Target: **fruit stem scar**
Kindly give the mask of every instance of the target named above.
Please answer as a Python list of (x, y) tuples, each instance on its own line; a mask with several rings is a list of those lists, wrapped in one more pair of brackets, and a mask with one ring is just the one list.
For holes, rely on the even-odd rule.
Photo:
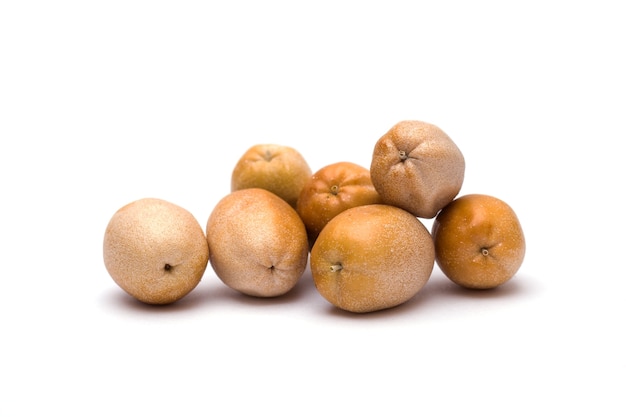
[(340, 264), (333, 264), (335, 265), (331, 265), (330, 270), (331, 268), (331, 272), (338, 272), (342, 270), (343, 268), (344, 267)]
[(271, 161), (272, 159), (272, 154), (270, 150), (266, 150), (263, 156), (266, 161)]
[(165, 272), (166, 271), (170, 271), (172, 268), (172, 266), (170, 264), (166, 263), (164, 267)]
[(402, 150), (400, 151), (399, 152), (399, 156), (401, 161), (406, 161), (404, 160), (408, 159), (408, 155), (407, 155), (406, 151)]
[(331, 194), (336, 195), (337, 195), (339, 191), (339, 187), (337, 185), (333, 185), (330, 190)]
[(487, 256), (489, 255), (489, 251), (488, 248), (481, 248), (481, 252), (483, 256)]

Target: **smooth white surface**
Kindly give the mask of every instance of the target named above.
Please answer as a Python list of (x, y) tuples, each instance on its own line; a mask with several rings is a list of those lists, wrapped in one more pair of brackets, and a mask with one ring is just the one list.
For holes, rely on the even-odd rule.
[[(0, 6), (0, 175), (2, 179), (1, 239), (2, 280), (0, 366), (0, 416), (53, 415), (349, 415), (623, 415), (626, 367), (624, 334), (624, 217), (622, 207), (626, 98), (623, 15), (615, 2), (525, 2), (513, 7), (499, 2), (310, 2), (165, 2), (127, 1), (3, 2)], [(200, 285), (185, 299), (168, 307), (148, 307), (131, 300), (109, 278), (102, 262), (102, 237), (109, 218), (122, 205), (145, 196), (164, 198), (189, 209), (203, 226), (216, 202), (229, 191), (231, 169), (240, 155), (252, 144), (268, 142), (290, 145), (301, 151), (314, 170), (343, 159), (368, 166), (373, 145), (393, 124), (406, 118), (434, 122), (452, 137), (466, 156), (466, 178), (461, 194), (479, 192), (499, 196), (516, 210), (527, 236), (527, 257), (515, 279), (494, 292), (467, 292), (454, 287), (437, 269), (423, 291), (400, 308), (368, 315), (351, 315), (335, 310), (317, 294), (308, 272), (292, 293), (279, 299), (259, 300), (238, 295), (222, 285), (209, 267)]]

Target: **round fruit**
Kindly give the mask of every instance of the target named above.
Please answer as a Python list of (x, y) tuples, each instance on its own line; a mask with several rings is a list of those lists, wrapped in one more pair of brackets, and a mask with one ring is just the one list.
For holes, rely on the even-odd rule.
[(404, 210), (393, 206), (383, 205), (366, 205), (348, 209), (332, 219), (320, 233), (311, 251), (310, 266), (315, 285), (320, 294), (333, 305), (344, 310), (357, 313), (371, 312), (398, 306), (413, 297), (427, 282), (434, 266), (434, 246), (430, 233), (416, 217)]
[(250, 188), (232, 192), (220, 200), (213, 210), (207, 222), (206, 233), (210, 251), (210, 263), (216, 274), (227, 286), (244, 294), (260, 297), (272, 297), (284, 294), (293, 288), (303, 274), (308, 260), (308, 241), (305, 227), (295, 210), (278, 196), (266, 190), (257, 188)]
[(262, 188), (274, 193), (286, 201), (294, 208), (302, 188), (312, 174), (310, 167), (302, 155), (295, 149), (284, 145), (268, 144), (257, 144), (248, 149), (241, 157), (234, 167), (231, 178), (231, 191), (252, 188)]
[(436, 126), (420, 121), (402, 121), (395, 125), (377, 141), (373, 153), (370, 170), (372, 182), (382, 198), (384, 203), (402, 208), (421, 218), (432, 218), (447, 204), (453, 200), (460, 191), (464, 178), (465, 164), (464, 157), (457, 146), (446, 133)]
[(190, 212), (183, 208), (163, 200), (151, 198), (144, 198), (133, 202), (121, 208), (113, 215), (108, 224), (104, 236), (103, 253), (105, 266), (111, 277), (123, 290), (140, 301), (151, 304), (167, 304), (179, 300), (195, 288), (200, 281), (206, 268), (209, 257), (209, 251), (203, 229)]
[(380, 197), (373, 186), (368, 169), (351, 162), (338, 162), (323, 167), (311, 176), (303, 188), (297, 202), (297, 211), (306, 226), (310, 241), (314, 242), (320, 232), (328, 222), (337, 215), (349, 208), (364, 205), (381, 203)]
[(470, 194), (458, 198), (441, 210), (433, 223), (432, 233), (435, 244), (437, 264), (445, 275), (454, 282), (463, 287), (477, 289), (487, 289), (497, 287), (512, 278), (521, 266), (525, 253), (525, 239), (519, 220), (512, 208), (500, 199), (491, 196), (479, 194)]

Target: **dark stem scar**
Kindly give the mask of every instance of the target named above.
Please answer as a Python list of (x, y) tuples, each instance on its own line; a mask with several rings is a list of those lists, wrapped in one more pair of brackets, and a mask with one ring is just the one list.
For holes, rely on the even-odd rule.
[(269, 162), (270, 161), (274, 158), (273, 157), (272, 153), (269, 149), (267, 150), (266, 150), (263, 156), (264, 159)]

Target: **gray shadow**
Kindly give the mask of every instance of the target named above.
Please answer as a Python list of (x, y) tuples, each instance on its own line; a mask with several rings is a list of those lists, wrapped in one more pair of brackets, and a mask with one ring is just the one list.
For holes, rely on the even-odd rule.
[(433, 311), (440, 308), (444, 304), (452, 303), (461, 299), (480, 300), (499, 300), (505, 298), (515, 299), (529, 296), (533, 293), (533, 289), (523, 275), (517, 275), (507, 282), (495, 288), (481, 290), (464, 288), (451, 281), (440, 272), (434, 271), (428, 282), (424, 286), (414, 297), (400, 305), (387, 309), (364, 313), (356, 313), (343, 310), (330, 304), (322, 312), (330, 316), (353, 320), (392, 319), (404, 316), (422, 314), (427, 311)]

